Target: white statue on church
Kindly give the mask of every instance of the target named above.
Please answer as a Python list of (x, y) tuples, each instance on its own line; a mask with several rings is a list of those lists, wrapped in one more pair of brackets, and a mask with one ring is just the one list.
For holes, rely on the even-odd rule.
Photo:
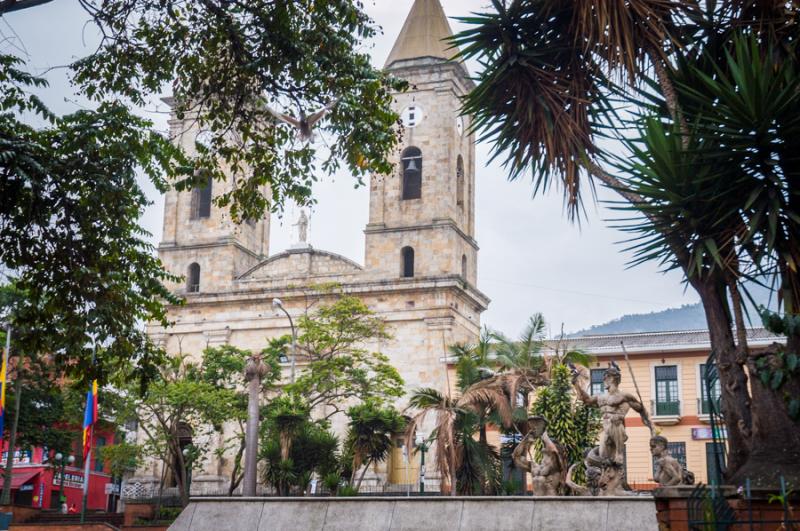
[(306, 247), (308, 244), (308, 230), (309, 220), (306, 214), (304, 209), (301, 209), (300, 214), (298, 220), (294, 225), (297, 229), (297, 233), (296, 246), (301, 247)]

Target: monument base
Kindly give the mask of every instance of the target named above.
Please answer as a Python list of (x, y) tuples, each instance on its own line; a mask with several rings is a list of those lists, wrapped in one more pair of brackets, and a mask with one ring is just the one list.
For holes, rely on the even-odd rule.
[(432, 496), (428, 497), (368, 497), (250, 498), (232, 497), (194, 498), (169, 529), (176, 531), (217, 531), (221, 530), (256, 531), (278, 530), (285, 531), (343, 530), (352, 531), (399, 530), (498, 530), (645, 531), (658, 529), (655, 503), (652, 497), (448, 497)]

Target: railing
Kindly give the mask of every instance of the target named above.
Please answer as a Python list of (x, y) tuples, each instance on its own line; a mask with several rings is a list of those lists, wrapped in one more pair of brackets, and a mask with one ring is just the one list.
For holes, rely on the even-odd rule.
[(663, 401), (655, 400), (651, 402), (653, 402), (652, 411), (654, 412), (654, 416), (680, 416), (680, 401)]

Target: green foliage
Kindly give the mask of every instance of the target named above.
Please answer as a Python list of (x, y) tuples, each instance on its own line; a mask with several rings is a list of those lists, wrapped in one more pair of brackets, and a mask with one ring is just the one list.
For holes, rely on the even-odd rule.
[[(800, 307), (798, 170), (800, 98), (798, 5), (778, 2), (759, 4), (729, 0), (710, 2), (639, 0), (597, 3), (535, 0), (523, 2), (495, 2), (485, 10), (462, 20), (470, 27), (452, 40), (461, 47), (461, 58), (479, 61), (478, 85), (465, 100), (463, 111), (475, 117), (473, 127), (493, 143), (493, 155), (504, 157), (512, 179), (532, 172), (535, 195), (560, 186), (571, 217), (578, 218), (587, 175), (619, 193), (622, 200), (611, 205), (625, 212), (620, 227), (632, 235), (625, 243), (634, 254), (633, 264), (656, 261), (666, 269), (679, 268), (701, 297), (718, 363), (733, 367), (722, 375), (724, 386), (733, 390), (724, 413), (729, 432), (730, 477), (757, 451), (756, 444), (778, 448), (793, 444), (799, 429), (788, 418), (772, 423), (771, 434), (754, 429), (762, 416), (789, 413), (774, 410), (772, 397), (784, 391), (786, 373), (764, 376), (766, 388), (749, 393), (748, 386), (737, 385), (746, 375), (736, 359), (748, 347), (722, 331), (746, 327), (741, 293), (746, 282), (761, 283), (776, 296), (786, 315), (796, 316)], [(800, 355), (800, 334), (788, 335), (786, 349)], [(793, 374), (788, 389), (796, 396), (800, 380)], [(750, 374), (758, 371), (748, 357)], [(751, 385), (763, 386), (756, 377)]]
[(342, 479), (339, 473), (335, 472), (329, 472), (322, 477), (322, 483), (324, 488), (331, 494), (335, 494), (339, 488)]
[(124, 442), (115, 444), (103, 446), (98, 449), (100, 458), (109, 464), (112, 477), (117, 478), (122, 478), (126, 473), (134, 471), (140, 467), (143, 462), (143, 448), (136, 444)]
[[(401, 433), (405, 427), (405, 419), (392, 407), (382, 407), (377, 400), (368, 400), (363, 403), (349, 408), (347, 414), (349, 419), (347, 436), (345, 442), (349, 454), (353, 455), (353, 467), (350, 485), (359, 488), (364, 474), (371, 464), (384, 461), (390, 454), (393, 444), (392, 436)], [(363, 468), (363, 471), (356, 484), (355, 476)]]
[[(20, 61), (8, 55), (0, 55), (0, 198), (0, 264), (10, 271), (19, 297), (15, 297), (11, 314), (16, 348), (27, 353), (52, 352), (56, 365), (75, 379), (107, 378), (108, 373), (132, 364), (135, 370), (129, 375), (144, 384), (154, 376), (163, 354), (149, 339), (139, 323), (152, 322), (167, 326), (165, 303), (178, 303), (161, 282), (173, 279), (163, 269), (138, 222), (148, 202), (136, 179), (143, 172), (163, 191), (163, 179), (173, 174), (182, 157), (169, 142), (151, 130), (151, 123), (136, 116), (118, 102), (103, 103), (94, 110), (83, 110), (61, 117), (56, 117), (29, 91), (46, 83), (19, 70)], [(19, 120), (22, 112), (35, 113), (44, 120), (45, 126), (37, 129)], [(93, 341), (98, 343), (97, 364), (91, 364)]]
[(457, 493), (461, 495), (494, 495), (500, 492), (502, 485), (502, 475), (500, 455), (497, 449), (484, 440), (474, 438), (474, 434), (478, 431), (481, 425), (481, 421), (478, 415), (471, 411), (465, 411), (456, 418), (455, 425), (456, 438), (458, 446), (458, 453), (456, 471)]
[[(246, 402), (243, 398), (241, 388), (234, 385), (249, 352), (227, 347), (206, 350), (200, 364), (182, 356), (168, 358), (144, 396), (138, 395), (134, 381), (116, 391), (110, 389), (103, 393), (107, 406), (119, 423), (136, 419), (140, 431), (144, 436), (141, 450), (142, 456), (160, 459), (175, 479), (184, 502), (188, 502), (184, 487), (187, 483), (187, 470), (201, 465), (208, 455), (211, 434), (221, 431), (226, 423), (233, 421), (240, 424), (246, 416)], [(192, 436), (191, 459), (185, 459), (180, 441), (182, 435)], [(125, 382), (124, 374), (117, 378)]]
[(327, 406), (328, 417), (342, 411), (343, 405), (349, 399), (364, 401), (372, 399), (381, 400), (393, 400), (403, 395), (403, 380), (384, 354), (366, 349), (362, 345), (390, 338), (383, 322), (358, 298), (344, 295), (337, 298), (334, 303), (319, 305), (313, 314), (300, 317), (298, 325), (299, 330), (298, 345), (308, 358), (308, 363), (299, 374), (295, 383), (286, 386), (286, 392), (305, 397), (311, 409), (323, 405)]
[[(48, 361), (37, 358), (30, 359), (24, 358), (25, 367), (20, 371), (16, 371), (15, 379), (22, 378), (16, 446), (26, 448), (43, 446), (58, 452), (69, 453), (76, 435), (74, 428), (82, 423), (82, 415), (83, 395), (59, 381), (59, 374)], [(6, 387), (6, 428), (3, 435), (7, 440), (11, 432), (9, 427), (12, 416), (9, 412), (18, 398), (16, 392), (17, 388), (12, 379)]]
[(348, 485), (341, 485), (336, 492), (336, 495), (342, 497), (353, 497), (358, 496), (358, 488)]
[[(318, 170), (330, 174), (343, 167), (361, 183), (364, 175), (391, 172), (386, 157), (397, 141), (392, 129), (399, 117), (391, 110), (391, 90), (402, 89), (405, 84), (372, 67), (362, 44), (379, 31), (357, 0), (275, 2), (267, 0), (224, 2), (186, 2), (179, 0), (123, 0), (92, 4), (88, 10), (106, 38), (96, 52), (72, 64), (75, 84), (89, 97), (101, 101), (123, 97), (140, 106), (170, 83), (179, 117), (199, 115), (199, 128), (210, 133), (205, 141), (196, 143), (199, 154), (193, 165), (211, 172), (216, 179), (222, 179), (219, 162), (233, 169), (237, 184), (222, 196), (219, 204), (230, 204), (234, 219), (260, 219), (266, 210), (281, 208), (287, 198), (308, 204)], [(337, 99), (335, 107), (315, 128), (325, 138), (324, 149), (297, 140), (295, 129), (276, 121), (266, 106), (294, 116), (307, 116)], [(186, 170), (179, 186), (189, 186), (195, 174)], [(264, 187), (271, 191), (271, 197), (262, 197)]]
[[(310, 421), (308, 405), (302, 400), (292, 396), (279, 395), (267, 407), (267, 417), (261, 428), (259, 447), (259, 461), (264, 463), (264, 479), (276, 489), (280, 495), (288, 495), (294, 487), (304, 491), (313, 473), (321, 476), (334, 475), (339, 479), (338, 438), (329, 431), (329, 425), (325, 422)], [(288, 457), (284, 459), (281, 452), (286, 449)]]
[[(600, 428), (600, 421), (599, 412), (594, 408), (589, 407), (576, 400), (572, 390), (570, 372), (567, 366), (562, 364), (557, 364), (552, 367), (550, 385), (538, 391), (532, 407), (532, 413), (544, 417), (547, 422), (547, 434), (564, 447), (569, 464), (582, 463), (585, 451), (595, 445)], [(541, 441), (535, 447), (537, 458), (541, 457)]]
[(539, 312), (530, 317), (523, 331), (518, 340), (512, 340), (499, 333), (494, 334), (497, 344), (497, 362), (505, 369), (538, 370), (544, 363), (541, 352), (544, 346), (546, 323), (544, 316)]

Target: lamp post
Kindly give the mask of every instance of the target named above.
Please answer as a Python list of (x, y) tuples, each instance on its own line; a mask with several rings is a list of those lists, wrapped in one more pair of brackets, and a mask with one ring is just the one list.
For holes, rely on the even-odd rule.
[(75, 458), (72, 454), (65, 458), (65, 456), (59, 452), (54, 455), (55, 460), (60, 466), (60, 479), (59, 498), (59, 502), (63, 503), (64, 501), (65, 467), (67, 464), (71, 465), (75, 462)]
[(186, 492), (186, 497), (189, 498), (191, 493), (192, 469), (192, 463), (194, 456), (190, 446), (185, 446), (182, 451), (187, 470), (187, 480), (185, 488)]
[(415, 440), (416, 445), (419, 451), (421, 456), (419, 476), (420, 486), (419, 490), (420, 494), (424, 494), (425, 490), (425, 453), (428, 449), (427, 443), (423, 434), (418, 432), (417, 432)]
[(273, 298), (272, 302), (272, 306), (274, 310), (280, 309), (287, 317), (290, 324), (292, 335), (292, 352), (291, 359), (290, 380), (291, 384), (295, 382), (295, 369), (297, 345), (297, 339), (296, 330), (291, 316), (284, 307), (282, 301), (278, 298)]

